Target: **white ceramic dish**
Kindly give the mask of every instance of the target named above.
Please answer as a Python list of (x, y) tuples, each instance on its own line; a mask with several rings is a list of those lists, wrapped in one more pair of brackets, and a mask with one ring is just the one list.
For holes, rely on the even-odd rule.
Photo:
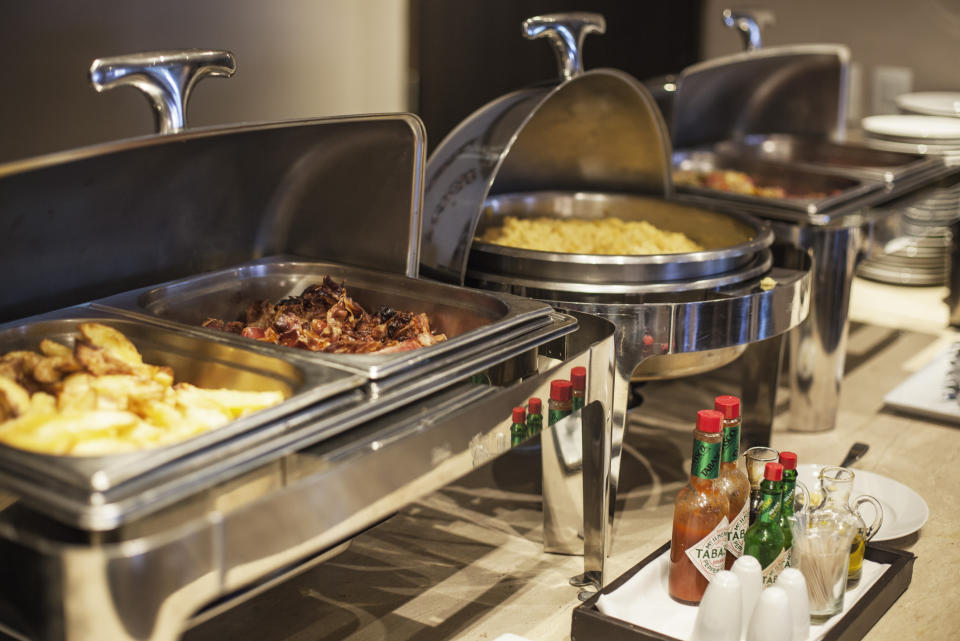
[[(851, 500), (863, 494), (873, 495), (880, 503), (884, 513), (883, 523), (872, 541), (883, 541), (900, 538), (919, 530), (929, 518), (929, 509), (927, 504), (919, 494), (910, 488), (885, 476), (851, 467), (855, 475)], [(797, 466), (799, 478), (812, 492), (816, 492), (818, 471), (825, 465), (819, 464), (802, 464)], [(870, 506), (864, 506), (863, 515), (869, 523), (873, 511)]]
[(960, 117), (960, 92), (953, 92), (938, 91), (934, 92), (919, 92), (904, 94), (896, 98), (896, 104), (903, 111), (915, 114)]
[(949, 398), (944, 394), (947, 378), (951, 365), (952, 349), (947, 349), (884, 396), (884, 401), (887, 406), (908, 414), (951, 422), (960, 423), (960, 401)]
[(876, 115), (864, 118), (861, 123), (863, 130), (868, 133), (908, 141), (914, 141), (919, 140), (934, 143), (955, 142), (960, 141), (960, 118), (940, 116), (912, 115)]

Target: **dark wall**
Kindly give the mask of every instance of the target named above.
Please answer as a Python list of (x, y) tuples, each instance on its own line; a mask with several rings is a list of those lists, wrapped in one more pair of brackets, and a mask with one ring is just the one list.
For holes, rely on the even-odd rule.
[(453, 127), (480, 106), (505, 93), (540, 81), (558, 78), (556, 58), (549, 43), (542, 39), (530, 41), (521, 36), (521, 22), (530, 16), (565, 11), (589, 11), (604, 14), (607, 25), (606, 34), (588, 34), (583, 47), (584, 68), (615, 67), (642, 79), (677, 71), (700, 59), (700, 40), (701, 0), (674, 0), (667, 2), (616, 0), (582, 0), (578, 3), (559, 0), (411, 0), (411, 109), (420, 115), (426, 124), (431, 151)]

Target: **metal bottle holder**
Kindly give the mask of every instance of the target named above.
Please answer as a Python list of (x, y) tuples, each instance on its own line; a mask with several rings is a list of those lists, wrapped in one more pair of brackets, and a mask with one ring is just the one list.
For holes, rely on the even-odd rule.
[[(664, 123), (649, 92), (631, 76), (610, 68), (581, 71), (580, 53), (585, 24), (602, 30), (602, 17), (592, 14), (559, 14), (534, 18), (523, 23), (526, 38), (550, 34), (560, 60), (561, 82), (518, 90), (485, 105), (460, 124), (436, 149), (427, 165), (420, 273), (441, 280), (514, 293), (550, 302), (555, 308), (581, 311), (608, 319), (617, 327), (614, 403), (600, 440), (575, 435), (568, 441), (543, 439), (545, 550), (585, 555), (585, 576), (574, 578), (575, 584), (604, 584), (604, 558), (609, 551), (631, 377), (668, 378), (714, 369), (744, 354), (750, 373), (743, 389), (744, 405), (752, 410), (743, 437), (753, 445), (768, 439), (780, 357), (780, 336), (807, 316), (810, 259), (801, 251), (777, 248), (772, 259), (770, 227), (749, 217), (678, 205), (674, 200), (670, 172), (670, 144)], [(477, 227), (504, 211), (520, 215), (592, 216), (622, 200), (615, 214), (625, 218), (660, 216), (665, 220), (700, 216), (705, 226), (738, 224), (750, 230), (726, 246), (711, 245), (703, 253), (641, 257), (606, 257), (497, 248), (475, 241)], [(592, 477), (577, 468), (577, 454), (586, 468), (602, 470), (602, 477)], [(569, 444), (580, 441), (584, 449), (571, 457)], [(771, 289), (759, 286), (764, 275), (775, 279)], [(745, 262), (732, 266), (724, 261), (734, 257)]]

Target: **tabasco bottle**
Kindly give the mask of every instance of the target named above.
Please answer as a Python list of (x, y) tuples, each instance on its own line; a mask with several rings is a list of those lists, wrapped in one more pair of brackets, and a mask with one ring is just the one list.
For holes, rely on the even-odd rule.
[(738, 397), (727, 395), (715, 397), (715, 409), (723, 414), (723, 434), (720, 469), (718, 483), (728, 500), (729, 508), (727, 515), (729, 526), (727, 535), (725, 569), (730, 569), (737, 558), (742, 557), (744, 536), (749, 526), (749, 514), (750, 482), (745, 472), (738, 468), (741, 426), (740, 401)]
[(571, 369), (572, 399), (572, 407), (573, 411), (579, 410), (585, 405), (586, 367), (578, 366)]
[(770, 462), (765, 465), (764, 479), (761, 483), (761, 501), (759, 511), (755, 521), (746, 532), (744, 543), (744, 554), (756, 557), (762, 567), (763, 586), (772, 586), (780, 572), (784, 569), (786, 560), (783, 531), (779, 523), (781, 510), (783, 466), (779, 463)]
[(550, 392), (550, 396), (548, 404), (548, 425), (552, 425), (572, 413), (572, 385), (570, 381), (564, 380), (556, 380), (551, 381)]
[(714, 410), (700, 410), (697, 414), (696, 427), (694, 431), (693, 454), (689, 482), (678, 494), (675, 502), (670, 554), (669, 593), (672, 598), (683, 603), (699, 604), (710, 581), (725, 565), (729, 502), (718, 484), (722, 443), (723, 414)]
[(512, 423), (510, 428), (511, 442), (512, 447), (520, 445), (528, 436), (526, 421), (526, 412), (525, 408), (519, 406), (512, 409)]
[(529, 399), (527, 407), (527, 432), (528, 436), (536, 435), (542, 431), (542, 400), (536, 396)]
[(784, 535), (784, 547), (786, 554), (786, 560), (785, 567), (791, 567), (792, 551), (792, 534), (789, 519), (794, 513), (795, 493), (797, 478), (797, 455), (793, 452), (780, 452), (779, 461), (783, 468), (782, 493), (782, 502), (780, 519), (779, 523)]

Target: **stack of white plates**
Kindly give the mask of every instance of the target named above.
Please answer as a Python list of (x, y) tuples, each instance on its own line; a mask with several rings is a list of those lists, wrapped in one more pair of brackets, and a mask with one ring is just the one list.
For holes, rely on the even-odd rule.
[[(900, 235), (875, 250), (859, 267), (859, 275), (875, 280), (897, 284), (932, 286), (945, 284), (949, 275), (950, 224), (960, 218), (960, 181), (950, 179), (944, 186), (933, 191), (928, 198), (904, 209)], [(932, 155), (960, 153), (960, 116), (960, 92), (925, 92), (900, 96), (897, 100), (898, 106), (909, 114), (871, 116), (863, 119), (862, 127), (867, 143), (886, 148)]]
[(923, 115), (960, 117), (960, 92), (935, 91), (937, 92), (921, 92), (904, 94), (897, 97), (896, 102), (899, 109), (906, 113)]

